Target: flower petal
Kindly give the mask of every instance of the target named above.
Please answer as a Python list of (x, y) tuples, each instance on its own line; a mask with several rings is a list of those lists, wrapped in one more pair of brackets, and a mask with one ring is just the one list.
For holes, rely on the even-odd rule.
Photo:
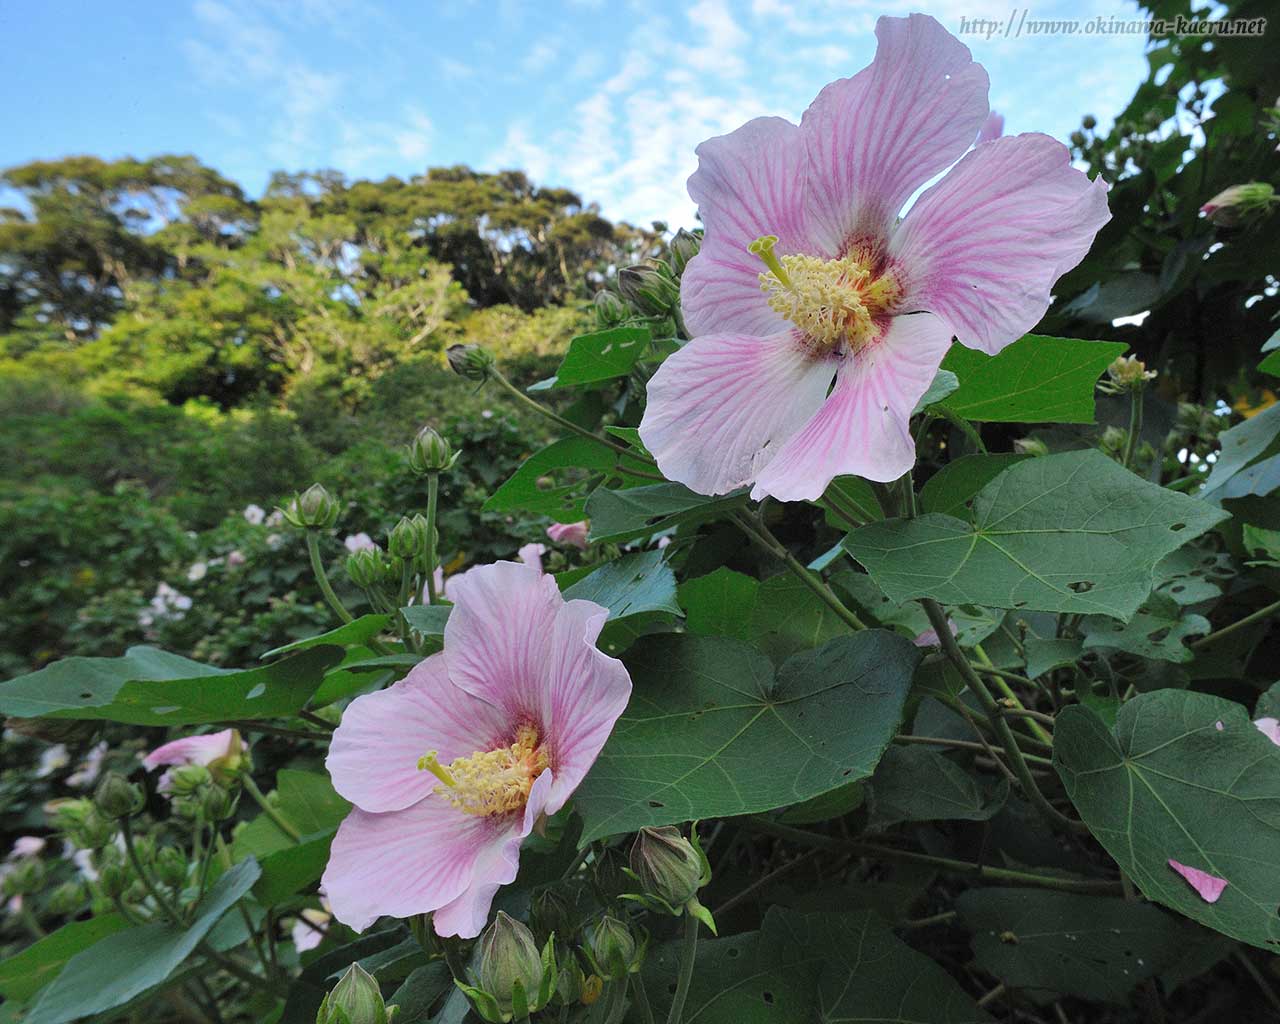
[(908, 427), (914, 406), (932, 382), (952, 337), (950, 327), (932, 314), (912, 314), (893, 318), (883, 338), (858, 352), (841, 365), (836, 386), (821, 408), (784, 446), (761, 473), (751, 494), (756, 501), (768, 494), (785, 501), (818, 499), (836, 475), (852, 474), (883, 483), (897, 479), (915, 463), (915, 446)]
[(1229, 883), (1226, 879), (1218, 877), (1201, 870), (1180, 863), (1173, 859), (1169, 859), (1167, 864), (1186, 880), (1207, 903), (1216, 903)]
[[(235, 729), (227, 729), (216, 733), (183, 737), (165, 744), (143, 757), (143, 764), (148, 770), (164, 765), (206, 765), (233, 752), (233, 743), (239, 738)], [(248, 746), (241, 741), (241, 750)]]
[(405, 809), (381, 814), (354, 809), (339, 826), (322, 880), (336, 919), (361, 932), (382, 915), (404, 918), (414, 914), (434, 911), (452, 902), (470, 886), (478, 862), (493, 845), (507, 842), (512, 834), (521, 832), (522, 819), (515, 815), (484, 817), (466, 814), (442, 798), (432, 795)]
[(498, 562), (474, 568), (450, 579), (450, 595), (455, 604), (445, 627), (444, 655), (452, 682), (468, 693), (504, 710), (513, 726), (537, 711), (555, 617), (563, 601), (553, 576), (526, 565), (510, 562)]
[(754, 479), (779, 445), (792, 435), (821, 405), (835, 371), (835, 361), (811, 358), (792, 332), (759, 337), (719, 333), (696, 338), (664, 362), (649, 383), (647, 407), (638, 432), (667, 478), (684, 484), (701, 494), (724, 494)]
[(996, 111), (991, 109), (979, 132), (975, 144), (979, 144), (999, 138), (1003, 135), (1004, 125), (1004, 116)]
[(1253, 721), (1254, 726), (1266, 736), (1273, 744), (1280, 745), (1280, 719), (1273, 717), (1263, 717)]
[(907, 308), (928, 310), (948, 321), (961, 343), (993, 354), (1035, 326), (1050, 305), (1052, 284), (1086, 255), (1099, 229), (1109, 220), (1106, 184), (1071, 167), (1067, 147), (1043, 134), (1025, 134), (987, 141), (964, 157), (946, 176), (918, 199), (891, 240), (890, 250), (905, 279)]
[(500, 887), (516, 880), (520, 845), (532, 830), (537, 820), (544, 812), (548, 796), (554, 785), (552, 773), (545, 770), (534, 783), (522, 818), (509, 817), (510, 826), (500, 836), (496, 836), (481, 849), (473, 868), (471, 882), (460, 895), (436, 911), (432, 925), (439, 935), (473, 938), (483, 930), (495, 895)]
[(690, 196), (696, 201), (706, 232), (700, 252), (685, 269), (681, 282), (682, 312), (692, 337), (714, 332), (771, 333), (786, 329), (786, 322), (769, 307), (758, 278), (765, 266), (746, 247), (765, 234), (777, 236), (779, 254), (813, 251), (805, 228), (804, 197), (805, 149), (799, 128), (782, 118), (756, 118), (729, 134), (710, 139), (698, 146), (699, 166), (688, 182)]
[(507, 715), (500, 709), (458, 688), (449, 679), (444, 654), (435, 654), (414, 667), (406, 677), (385, 690), (359, 696), (348, 707), (332, 738), (326, 764), (337, 792), (368, 813), (398, 811), (420, 801), (438, 784), (435, 775), (417, 768), (419, 758), (434, 749), (443, 764), (479, 750), (489, 750), (510, 742), (511, 724)]
[(972, 144), (988, 112), (986, 71), (972, 60), (969, 50), (929, 15), (913, 14), (906, 18), (880, 17), (876, 27), (878, 46), (873, 63), (855, 76), (828, 84), (819, 94), (800, 121), (809, 156), (808, 197), (811, 231), (832, 252), (843, 253), (851, 241), (885, 238), (899, 210), (914, 191), (959, 158)]
[(584, 778), (626, 706), (632, 689), (629, 675), (622, 662), (599, 651), (595, 644), (609, 612), (591, 601), (575, 600), (566, 602), (557, 613), (542, 697), (541, 720), (546, 725), (556, 779), (547, 800), (546, 812), (552, 814), (559, 810)]

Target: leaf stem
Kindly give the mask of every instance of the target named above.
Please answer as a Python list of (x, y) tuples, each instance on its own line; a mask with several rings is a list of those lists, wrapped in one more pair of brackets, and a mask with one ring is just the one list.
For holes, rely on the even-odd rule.
[(635, 1001), (643, 1016), (644, 1024), (654, 1024), (654, 1018), (652, 1008), (648, 998), (646, 989), (640, 973), (630, 974), (630, 982)]
[(258, 805), (270, 820), (296, 844), (301, 842), (301, 833), (298, 828), (275, 808), (253, 780), (249, 773), (243, 772), (240, 777), (245, 790)]
[(1280, 611), (1280, 601), (1276, 601), (1263, 607), (1245, 617), (1203, 637), (1189, 643), (1189, 647), (1193, 650), (1198, 650), (1272, 615)]
[(127, 856), (141, 882), (164, 915), (177, 927), (186, 927), (183, 917), (162, 893), (143, 864), (137, 852), (130, 820), (127, 816), (120, 819), (122, 835)]
[[(1008, 701), (1012, 702), (1014, 709), (1024, 713), (1026, 709), (1018, 695), (1012, 688), (1007, 680), (1010, 675), (996, 668), (979, 643), (973, 647), (975, 653), (981, 662), (981, 666), (973, 666), (980, 672), (991, 675), (996, 686)], [(1034, 718), (1030, 718), (1027, 725), (1037, 738), (1047, 744), (1052, 744), (1052, 736)], [(1017, 680), (1033, 686), (1030, 680), (1019, 676)], [(1035, 711), (1027, 714), (1034, 715)], [(1053, 724), (1051, 718), (1049, 724)]]
[(677, 981), (677, 986), (667, 1019), (667, 1024), (681, 1024), (683, 1013), (694, 971), (700, 923), (692, 913), (685, 913), (685, 929), (682, 944), (680, 970)]
[(1127, 469), (1131, 468), (1134, 455), (1136, 451), (1138, 438), (1142, 428), (1143, 421), (1144, 387), (1140, 386), (1134, 388), (1131, 392), (1131, 402), (1129, 428), (1121, 462), (1122, 466)]
[(334, 612), (343, 623), (353, 622), (353, 617), (334, 592), (329, 580), (320, 555), (318, 541), (315, 530), (307, 529), (305, 536), (307, 549), (312, 570), (324, 598)]
[(434, 576), (437, 563), (437, 545), (436, 530), (439, 487), (439, 472), (432, 472), (427, 474), (428, 495), (426, 521), (427, 527), (427, 558), (425, 575), (428, 604), (434, 604), (438, 601)]

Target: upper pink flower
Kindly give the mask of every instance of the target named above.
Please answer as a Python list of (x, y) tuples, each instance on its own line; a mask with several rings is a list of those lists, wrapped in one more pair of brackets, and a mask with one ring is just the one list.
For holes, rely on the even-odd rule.
[[(817, 499), (836, 475), (855, 474), (876, 481), (894, 481), (913, 465), (916, 453), (907, 424), (916, 403), (929, 386), (954, 335), (967, 346), (994, 354), (1033, 327), (1049, 307), (1053, 282), (1082, 259), (1108, 215), (1105, 184), (1071, 168), (1067, 147), (1039, 133), (988, 139), (972, 148), (988, 116), (988, 77), (967, 48), (927, 15), (879, 19), (877, 53), (871, 66), (822, 90), (797, 126), (779, 117), (760, 118), (698, 147), (699, 167), (688, 182), (706, 228), (703, 244), (682, 275), (682, 308), (692, 341), (664, 362), (651, 381), (640, 436), (666, 476), (704, 494), (720, 494), (753, 482), (753, 498)], [(922, 193), (900, 224), (896, 216), (911, 195), (949, 166), (946, 176)]]
[(588, 545), (588, 539), (589, 523), (586, 519), (575, 523), (568, 524), (556, 523), (546, 529), (547, 535), (553, 542), (567, 544), (586, 551)]
[[(183, 737), (164, 744), (142, 758), (143, 765), (150, 770), (162, 766), (200, 765), (216, 771), (222, 769), (233, 771), (240, 766), (242, 754), (249, 748), (236, 729), (227, 729), (216, 733)], [(170, 789), (170, 772), (164, 772), (157, 785), (158, 792), (167, 793)]]
[(424, 660), (391, 688), (354, 699), (334, 734), (326, 763), (337, 791), (356, 806), (335, 835), (323, 881), (335, 918), (360, 931), (381, 917), (433, 912), (436, 933), (474, 938), (483, 929), (497, 888), (516, 878), (520, 845), (540, 816), (558, 811), (583, 779), (627, 703), (632, 685), (623, 665), (594, 647), (608, 611), (593, 602), (563, 599), (552, 576), (510, 561), (475, 568), (449, 580), (454, 606), (445, 628), (443, 651)]

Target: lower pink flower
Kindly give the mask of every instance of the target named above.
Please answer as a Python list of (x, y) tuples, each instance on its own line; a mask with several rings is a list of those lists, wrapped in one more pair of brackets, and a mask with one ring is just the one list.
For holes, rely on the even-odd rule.
[(556, 523), (546, 529), (547, 536), (554, 542), (565, 544), (586, 550), (589, 545), (588, 538), (589, 524), (587, 520), (577, 522), (569, 524)]
[(529, 566), (501, 562), (473, 569), (449, 581), (454, 606), (445, 628), (444, 651), (424, 660), (391, 688), (355, 699), (335, 733), (326, 763), (337, 791), (356, 806), (336, 834), (322, 882), (336, 918), (359, 932), (384, 915), (402, 917), (431, 912), (437, 934), (475, 937), (484, 928), (495, 892), (516, 878), (520, 845), (542, 815), (558, 812), (586, 775), (627, 703), (632, 685), (623, 665), (594, 647), (608, 611), (589, 601), (563, 599), (553, 578)]
[[(163, 766), (198, 765), (207, 767), (214, 771), (220, 770), (233, 771), (240, 766), (242, 756), (248, 747), (236, 729), (227, 729), (216, 733), (184, 737), (162, 745), (141, 759), (148, 770)], [(165, 793), (169, 791), (169, 772), (164, 772), (157, 785), (158, 792)]]

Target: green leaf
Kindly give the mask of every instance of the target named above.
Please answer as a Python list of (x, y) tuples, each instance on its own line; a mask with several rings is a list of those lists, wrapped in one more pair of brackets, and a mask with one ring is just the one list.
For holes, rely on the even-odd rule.
[(677, 483), (658, 483), (650, 485), (613, 489), (603, 486), (596, 489), (586, 501), (584, 512), (590, 523), (590, 540), (597, 542), (622, 542), (651, 535), (683, 523), (699, 522), (717, 518), (747, 503), (746, 489), (719, 497), (702, 496)]
[[(851, 599), (866, 615), (887, 628), (896, 628), (909, 638), (914, 639), (931, 628), (928, 616), (917, 602), (896, 603), (885, 594), (870, 576), (851, 569), (832, 575), (832, 586)], [(999, 628), (1004, 612), (990, 612), (972, 606), (950, 608), (949, 615), (956, 628), (956, 636), (962, 646), (968, 647), (985, 640)]]
[(242, 670), (217, 669), (152, 647), (137, 646), (118, 658), (72, 657), (0, 685), (0, 714), (21, 718), (40, 716), (45, 717), (113, 721), (138, 725), (191, 725), (239, 719), (263, 719), (291, 715), (303, 706), (320, 685), (325, 671), (343, 658), (342, 648), (332, 646), (314, 647), (266, 666)]
[(267, 652), (260, 657), (262, 661), (287, 653), (323, 645), (334, 645), (343, 647), (363, 645), (387, 627), (391, 617), (383, 614), (367, 614), (323, 634), (295, 641)]
[(932, 405), (938, 403), (959, 389), (960, 382), (956, 374), (946, 369), (939, 369), (929, 387), (916, 404), (912, 414), (913, 416), (923, 411)]
[(1027, 335), (992, 357), (959, 344), (952, 345), (941, 366), (959, 376), (960, 388), (940, 402), (943, 407), (965, 419), (992, 422), (1036, 422), (1091, 423), (1095, 421), (1094, 392), (1096, 382), (1107, 366), (1127, 349), (1127, 344)]
[(1008, 795), (1008, 781), (1003, 779), (990, 792), (979, 786), (975, 777), (942, 753), (919, 746), (890, 746), (885, 753), (870, 783), (872, 794), (871, 827), (882, 828), (901, 822), (941, 820), (988, 820), (1002, 807)]
[(751, 611), (749, 638), (777, 662), (798, 651), (812, 649), (836, 637), (849, 634), (852, 630), (831, 607), (791, 573), (782, 573), (763, 581), (758, 588), (756, 601)]
[(419, 604), (405, 607), (399, 610), (411, 628), (427, 637), (443, 637), (444, 629), (453, 605), (441, 604), (427, 605)]
[(8, 1001), (25, 1002), (56, 975), (72, 957), (103, 939), (131, 927), (120, 914), (109, 913), (82, 921), (72, 921), (28, 947), (21, 952), (0, 962), (0, 992)]
[(726, 636), (749, 641), (753, 636), (752, 616), (760, 585), (756, 579), (721, 566), (709, 574), (682, 582), (678, 588), (678, 600), (685, 613), (685, 625), (688, 632), (693, 634)]
[(648, 328), (632, 327), (620, 327), (573, 338), (555, 376), (555, 387), (568, 387), (608, 380), (627, 375), (641, 356), (647, 351), (651, 337)]
[(919, 653), (908, 641), (882, 631), (868, 630), (832, 641), (821, 648), (793, 656), (778, 671), (756, 650), (728, 639), (683, 635), (655, 636), (636, 648), (628, 661), (634, 688), (631, 703), (574, 799), (585, 821), (582, 842), (643, 827), (763, 811), (799, 802), (870, 775), (897, 728)]
[(71, 958), (62, 972), (43, 990), (26, 1020), (26, 1024), (63, 1024), (123, 1005), (141, 993), (164, 982), (182, 964), (228, 909), (247, 893), (260, 874), (256, 860), (248, 859), (234, 866), (219, 879), (200, 904), (193, 922), (185, 929), (169, 923), (155, 922), (112, 934)]
[[(323, 773), (282, 768), (278, 773), (274, 805), (285, 818), (297, 828), (304, 839), (330, 835), (350, 810), (351, 805), (336, 793), (328, 776)], [(238, 859), (252, 855), (265, 862), (268, 855), (278, 851), (292, 849), (295, 844), (267, 815), (259, 814), (256, 818), (237, 830), (232, 846), (233, 855)]]
[(660, 612), (678, 615), (681, 610), (676, 598), (676, 577), (659, 549), (627, 555), (601, 566), (563, 591), (566, 600), (582, 599), (594, 602), (608, 609), (611, 620), (648, 613)]
[(1124, 1004), (1137, 983), (1155, 976), (1178, 962), (1189, 946), (1205, 940), (1210, 934), (1151, 905), (1112, 898), (1020, 888), (981, 888), (964, 892), (955, 903), (966, 924), (973, 930), (973, 951), (978, 966), (1012, 988), (1042, 989), (1093, 1000)]
[(336, 829), (320, 835), (279, 849), (264, 856), (261, 860), (262, 875), (253, 890), (255, 898), (265, 906), (272, 906), (307, 888), (320, 879), (327, 863), (332, 839)]
[(1083, 645), (1085, 649), (1102, 648), (1116, 649), (1148, 659), (1179, 663), (1192, 661), (1195, 653), (1183, 642), (1189, 638), (1206, 635), (1210, 630), (1209, 622), (1200, 615), (1182, 614), (1181, 609), (1173, 600), (1153, 598), (1126, 623), (1106, 616), (1086, 616), (1080, 625), (1085, 637)]
[[(525, 460), (510, 478), (483, 505), (485, 511), (526, 511), (547, 516), (559, 522), (571, 523), (584, 519), (586, 498), (585, 491), (593, 475), (599, 473), (614, 474), (620, 459), (636, 470), (651, 471), (651, 465), (640, 459), (620, 456), (601, 444), (586, 438), (574, 436), (556, 441)], [(561, 473), (565, 470), (575, 471), (566, 476)]]
[(826, 522), (837, 530), (847, 529), (847, 519), (831, 510), (836, 506), (841, 506), (857, 516), (859, 520), (870, 522), (884, 518), (884, 512), (870, 483), (860, 477), (845, 475), (834, 478), (819, 501), (826, 511)]
[(387, 1002), (397, 1007), (393, 1024), (431, 1024), (430, 1010), (444, 995), (454, 989), (453, 980), (447, 967), (442, 960), (436, 960), (414, 970)]
[(1260, 372), (1265, 373), (1271, 376), (1280, 377), (1280, 351), (1272, 351), (1264, 357), (1257, 367)]
[(1277, 440), (1280, 436), (1280, 403), (1269, 407), (1256, 415), (1221, 433), (1219, 437), (1220, 450), (1201, 494), (1205, 500), (1218, 500), (1226, 484), (1248, 467), (1263, 458), (1276, 453)]
[(1044, 638), (1029, 636), (1025, 642), (1027, 677), (1034, 679), (1054, 669), (1072, 665), (1080, 659), (1084, 643), (1078, 638)]
[(899, 602), (928, 596), (945, 603), (1130, 617), (1152, 590), (1155, 566), (1166, 555), (1228, 516), (1214, 507), (1143, 481), (1099, 452), (1090, 450), (1033, 458), (1010, 467), (984, 487), (974, 500), (974, 523), (932, 513), (912, 520), (892, 520), (861, 527), (843, 542), (890, 598)]
[[(1122, 707), (1112, 731), (1092, 711), (1073, 705), (1056, 717), (1054, 763), (1083, 822), (1147, 897), (1226, 935), (1274, 951), (1280, 944), (1280, 749), (1253, 726), (1243, 706), (1203, 693), (1165, 689), (1137, 696)], [(1169, 859), (1227, 880), (1228, 884), (1217, 903), (1207, 903), (1169, 864)]]
[(1027, 458), (1023, 455), (1009, 454), (974, 454), (966, 455), (946, 465), (927, 481), (920, 492), (921, 509), (925, 512), (946, 514), (960, 518), (969, 518), (969, 501), (992, 480), (1009, 467)]

